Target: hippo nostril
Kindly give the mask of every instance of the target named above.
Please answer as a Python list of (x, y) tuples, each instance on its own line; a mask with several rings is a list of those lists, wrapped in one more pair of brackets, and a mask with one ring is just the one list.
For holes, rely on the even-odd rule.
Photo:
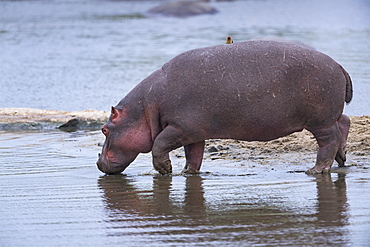
[(99, 152), (98, 154), (98, 158), (100, 158), (101, 154)]

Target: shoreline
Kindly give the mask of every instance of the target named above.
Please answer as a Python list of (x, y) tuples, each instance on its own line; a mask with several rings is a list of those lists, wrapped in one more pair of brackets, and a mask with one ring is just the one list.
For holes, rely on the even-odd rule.
[(94, 110), (72, 111), (45, 110), (30, 108), (0, 108), (0, 130), (32, 130), (57, 129), (63, 125), (68, 128), (81, 129), (98, 130), (107, 120), (109, 118), (110, 112), (100, 111)]
[[(110, 112), (93, 110), (75, 111), (70, 112), (66, 111), (48, 110), (44, 110), (29, 108), (0, 108), (0, 131), (6, 131), (29, 130), (45, 130), (58, 129), (69, 131), (74, 131), (79, 129), (88, 130), (99, 130), (109, 117)], [(312, 134), (305, 130), (278, 139), (266, 142), (252, 142), (233, 140), (223, 140), (217, 139), (207, 141), (205, 151), (208, 153), (215, 153), (224, 157), (232, 157), (247, 149), (259, 155), (292, 152), (315, 152), (317, 149), (317, 144)], [(350, 116), (351, 122), (351, 126), (347, 144), (347, 151), (353, 155), (360, 156), (370, 156), (370, 116)]]

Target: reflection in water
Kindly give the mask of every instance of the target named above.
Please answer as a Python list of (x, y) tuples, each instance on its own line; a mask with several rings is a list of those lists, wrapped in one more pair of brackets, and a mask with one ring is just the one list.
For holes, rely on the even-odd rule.
[(194, 220), (198, 220), (205, 219), (206, 215), (206, 210), (204, 194), (202, 177), (200, 176), (188, 176), (186, 179), (185, 197), (184, 204), (184, 214), (187, 215)]
[(171, 177), (167, 176), (166, 176), (161, 179), (158, 174), (157, 176), (153, 177), (153, 199), (151, 203), (152, 207), (153, 214), (156, 215), (167, 215), (171, 214), (171, 209), (173, 206), (170, 199), (170, 193), (172, 185), (172, 181)]
[(321, 243), (339, 243), (348, 242), (348, 233), (343, 226), (348, 225), (347, 212), (348, 208), (346, 190), (345, 173), (338, 173), (338, 178), (334, 183), (330, 175), (317, 175), (315, 181), (317, 185), (317, 189), (318, 193), (317, 198), (317, 227), (325, 227), (325, 232), (319, 233), (320, 237), (316, 237), (315, 240)]
[(344, 225), (348, 223), (347, 219), (345, 214), (347, 210), (346, 185), (345, 180), (345, 174), (338, 173), (338, 178), (333, 184), (331, 176), (324, 176), (316, 177), (316, 180), (318, 192), (318, 221), (323, 222), (328, 226), (333, 225), (340, 224)]
[(172, 184), (172, 177), (158, 175), (153, 177), (153, 190), (139, 190), (133, 185), (136, 181), (121, 174), (120, 175), (108, 176), (102, 176), (99, 180), (99, 186), (104, 190), (104, 199), (109, 210), (109, 217), (114, 218), (123, 214), (126, 215), (135, 215), (146, 216), (150, 215), (163, 216), (173, 215), (184, 210), (187, 216), (194, 218), (204, 215), (205, 210), (202, 186), (202, 178), (199, 176), (189, 176), (186, 180), (186, 185), (184, 205), (179, 205), (176, 201), (171, 199), (170, 195)]
[[(268, 188), (262, 184), (246, 186), (238, 191), (232, 185), (211, 185), (204, 184), (208, 179), (197, 175), (185, 177), (185, 191), (176, 191), (173, 184), (176, 177), (168, 176), (154, 176), (152, 188), (145, 190), (139, 189), (140, 184), (135, 178), (121, 175), (99, 177), (98, 184), (102, 191), (106, 209), (107, 236), (125, 237), (124, 239), (133, 243), (144, 243), (155, 237), (156, 241), (164, 241), (161, 243), (183, 243), (222, 244), (230, 243), (255, 244), (274, 244), (288, 242), (294, 245), (299, 244), (349, 244), (350, 242), (346, 225), (348, 225), (345, 174), (338, 174), (338, 178), (334, 183), (329, 175), (318, 175), (313, 178), (317, 188), (317, 203), (292, 205), (291, 196), (286, 195), (288, 189), (294, 190), (294, 185), (284, 190)], [(222, 200), (223, 195), (233, 199)]]
[(140, 191), (135, 188), (131, 179), (125, 177), (125, 175), (117, 175), (113, 176), (104, 176), (99, 179), (99, 185), (104, 191), (104, 198), (107, 206), (110, 210), (106, 211), (109, 213), (109, 218), (113, 220), (119, 220), (122, 214), (133, 215), (135, 214), (140, 215), (147, 215), (151, 213), (152, 207), (151, 203), (147, 202), (148, 195), (150, 195), (152, 191)]

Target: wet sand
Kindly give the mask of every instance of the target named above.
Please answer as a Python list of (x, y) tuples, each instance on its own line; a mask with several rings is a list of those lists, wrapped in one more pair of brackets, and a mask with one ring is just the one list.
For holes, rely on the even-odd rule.
[[(53, 129), (62, 126), (70, 121), (76, 120), (74, 127), (80, 129), (99, 129), (104, 122), (108, 119), (110, 112), (91, 110), (69, 112), (65, 111), (48, 110), (44, 110), (25, 108), (0, 108), (0, 130), (35, 129)], [(249, 150), (249, 156), (265, 156), (269, 154), (276, 154), (296, 152), (315, 152), (317, 149), (317, 144), (312, 134), (305, 130), (268, 142), (249, 142), (233, 140), (208, 140), (206, 146), (206, 157), (213, 159), (224, 158), (228, 158), (232, 159), (245, 153), (245, 150)], [(370, 155), (370, 116), (352, 116), (350, 132), (348, 137), (347, 152), (352, 155), (361, 156), (366, 156)], [(178, 156), (182, 156), (179, 152)]]

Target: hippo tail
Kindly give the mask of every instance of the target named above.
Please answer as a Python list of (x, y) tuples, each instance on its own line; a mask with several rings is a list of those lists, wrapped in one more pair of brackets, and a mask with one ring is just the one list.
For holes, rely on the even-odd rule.
[(345, 101), (348, 105), (351, 101), (353, 96), (353, 91), (351, 78), (350, 77), (346, 70), (341, 66), (339, 67), (341, 68), (344, 75), (346, 79), (346, 88)]

